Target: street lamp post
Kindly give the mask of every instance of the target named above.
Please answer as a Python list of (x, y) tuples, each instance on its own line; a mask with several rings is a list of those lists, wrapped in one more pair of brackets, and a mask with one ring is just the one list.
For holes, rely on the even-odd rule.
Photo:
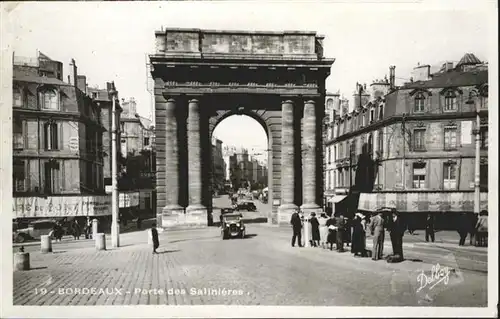
[(117, 93), (114, 82), (112, 82), (111, 87), (109, 91), (110, 98), (112, 99), (112, 125), (111, 129), (112, 133), (112, 219), (111, 230), (112, 248), (119, 248), (119, 231), (118, 214), (119, 210), (118, 199), (117, 174), (117, 134), (116, 111), (116, 105)]

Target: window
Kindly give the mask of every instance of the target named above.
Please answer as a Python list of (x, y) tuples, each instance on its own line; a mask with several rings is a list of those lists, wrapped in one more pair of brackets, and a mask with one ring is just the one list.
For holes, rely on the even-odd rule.
[(415, 150), (425, 150), (425, 136), (426, 130), (422, 128), (418, 128), (420, 129), (414, 129), (413, 136), (414, 134), (413, 143), (414, 143), (413, 148)]
[(57, 93), (53, 90), (46, 90), (42, 92), (40, 92), (40, 100), (41, 108), (46, 109), (53, 110), (57, 110), (58, 108), (58, 104)]
[(357, 153), (357, 140), (355, 139), (353, 139), (351, 145), (352, 156), (353, 158), (354, 159)]
[(376, 111), (372, 109), (370, 112), (370, 123), (371, 123), (375, 120), (374, 116), (375, 112)]
[(92, 92), (91, 96), (92, 94), (92, 99), (97, 99), (98, 97), (98, 92)]
[(57, 123), (50, 121), (44, 125), (44, 148), (47, 150), (57, 150), (58, 148), (58, 127)]
[(444, 130), (444, 146), (445, 150), (453, 150), (457, 149), (457, 128), (455, 127), (446, 127)]
[(125, 123), (123, 122), (120, 123), (121, 128), (120, 129), (120, 133), (124, 134), (125, 132)]
[(337, 146), (334, 146), (334, 161), (338, 160), (337, 159)]
[(379, 115), (379, 120), (382, 120), (383, 118), (383, 105), (380, 106)]
[(488, 187), (488, 164), (480, 164), (480, 185), (482, 189), (487, 189)]
[(384, 134), (382, 130), (381, 129), (378, 133), (378, 154), (381, 159), (383, 157), (384, 145)]
[(446, 189), (456, 189), (456, 184), (457, 186), (456, 179), (456, 164), (454, 163), (446, 163), (444, 164), (443, 183), (443, 188)]
[(373, 151), (373, 137), (371, 133), (368, 138), (368, 140), (367, 151), (369, 155), (372, 155)]
[(421, 189), (425, 188), (426, 174), (426, 164), (424, 163), (413, 163), (413, 188), (420, 189)]
[(60, 176), (59, 171), (60, 167), (58, 162), (51, 160), (50, 161), (45, 163), (44, 168), (44, 178), (45, 176), (44, 185), (45, 193), (49, 194), (53, 194), (58, 192), (59, 191), (60, 181)]
[(343, 159), (343, 146), (342, 141), (339, 145), (339, 158), (342, 159)]
[(423, 112), (425, 108), (425, 98), (423, 94), (419, 92), (415, 98), (414, 112)]
[(480, 129), (480, 143), (481, 149), (488, 149), (488, 127), (484, 127)]
[(338, 174), (338, 184), (341, 188), (344, 184), (343, 183), (343, 174), (342, 169), (339, 169)]
[(13, 147), (15, 150), (18, 149), (23, 149), (24, 147), (24, 140), (23, 127), (24, 123), (23, 122), (19, 117), (15, 117), (13, 123)]
[(26, 165), (25, 161), (21, 160), (14, 160), (13, 165), (13, 191), (16, 192), (24, 192), (27, 190), (26, 187), (27, 186), (26, 179), (27, 176), (26, 171)]
[(444, 110), (447, 111), (455, 111), (457, 106), (456, 103), (456, 96), (454, 92), (450, 91), (448, 91), (445, 96), (445, 106)]
[(331, 164), (331, 151), (330, 147), (327, 147), (327, 154), (328, 164)]
[(144, 146), (149, 146), (149, 137), (144, 137)]
[(23, 101), (22, 90), (19, 88), (15, 88), (13, 93), (13, 97), (14, 107), (22, 107), (23, 105)]

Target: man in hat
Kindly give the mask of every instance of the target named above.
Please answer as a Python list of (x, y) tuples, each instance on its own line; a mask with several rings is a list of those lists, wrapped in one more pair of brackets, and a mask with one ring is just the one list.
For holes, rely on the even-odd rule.
[(377, 211), (377, 215), (374, 216), (370, 225), (371, 234), (373, 237), (373, 243), (372, 260), (378, 260), (383, 258), (383, 251), (385, 232), (384, 228), (385, 226), (385, 221), (383, 217), (384, 210), (381, 209)]
[(302, 237), (301, 233), (302, 227), (302, 221), (300, 216), (297, 210), (294, 210), (291, 217), (290, 223), (292, 227), (293, 232), (291, 244), (293, 248), (295, 245), (295, 241), (298, 240), (298, 243), (299, 247), (302, 247)]
[(338, 213), (340, 214), (335, 218), (335, 226), (337, 231), (336, 234), (336, 239), (337, 239), (336, 243), (336, 247), (338, 252), (344, 252), (344, 239), (345, 241), (344, 234), (346, 225), (344, 217), (342, 213)]
[(393, 253), (395, 261), (403, 261), (403, 242), (402, 242), (404, 234), (405, 228), (404, 222), (399, 214), (396, 209), (391, 209), (392, 215), (392, 220), (390, 224), (390, 235), (393, 251)]

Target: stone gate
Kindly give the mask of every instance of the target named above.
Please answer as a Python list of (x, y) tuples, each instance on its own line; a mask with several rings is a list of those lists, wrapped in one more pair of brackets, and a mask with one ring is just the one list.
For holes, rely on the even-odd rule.
[(223, 119), (233, 114), (246, 114), (257, 120), (267, 132), (269, 144), (269, 202), (272, 208), (268, 216), (268, 223), (288, 225), (292, 210), (300, 206), (304, 211), (320, 210), (322, 205), (323, 187), (322, 123), (324, 116), (325, 81), (335, 59), (324, 59), (322, 47), (323, 37), (313, 32), (261, 32), (219, 31), (192, 29), (169, 29), (156, 32), (156, 52), (150, 56), (151, 71), (154, 81), (157, 160), (157, 216), (159, 228), (207, 226), (212, 203), (210, 179), (211, 161), (211, 136), (214, 128)]

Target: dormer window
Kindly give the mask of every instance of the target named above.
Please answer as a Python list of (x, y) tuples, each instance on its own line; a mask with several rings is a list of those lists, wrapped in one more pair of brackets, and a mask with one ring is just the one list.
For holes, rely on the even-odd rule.
[(58, 96), (56, 91), (52, 89), (46, 89), (48, 90), (41, 91), (39, 94), (39, 98), (40, 105), (42, 109), (54, 110), (58, 110), (58, 100), (57, 96)]
[(414, 112), (418, 113), (419, 112), (423, 112), (425, 108), (425, 97), (422, 93), (418, 93), (415, 98)]
[(444, 110), (447, 111), (455, 111), (457, 110), (457, 106), (456, 95), (453, 91), (448, 91), (445, 95), (445, 101)]

